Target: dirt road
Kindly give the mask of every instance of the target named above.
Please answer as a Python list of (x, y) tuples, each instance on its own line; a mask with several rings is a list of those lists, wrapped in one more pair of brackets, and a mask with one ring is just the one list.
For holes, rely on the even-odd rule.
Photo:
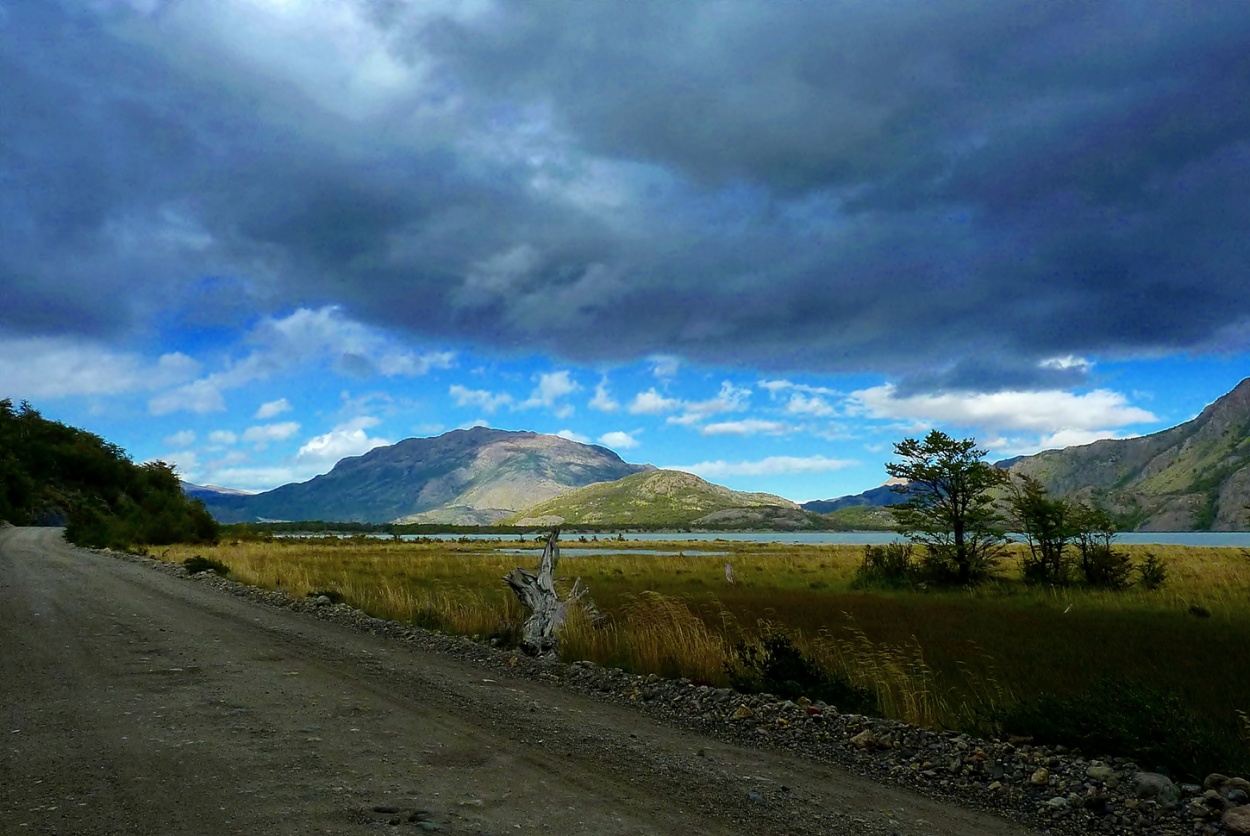
[(384, 832), (619, 834), (955, 834), (1013, 836), (1026, 831), (997, 818), (943, 805), (785, 754), (739, 748), (653, 723), (627, 708), (607, 705), (550, 685), (517, 679), (303, 615), (258, 604), (125, 561), (66, 546), (55, 529), (0, 529), (0, 834), (357, 834)]

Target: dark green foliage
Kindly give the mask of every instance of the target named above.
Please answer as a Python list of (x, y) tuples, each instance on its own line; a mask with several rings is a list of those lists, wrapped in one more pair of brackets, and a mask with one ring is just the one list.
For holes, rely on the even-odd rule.
[(857, 569), (852, 583), (856, 588), (871, 587), (902, 588), (914, 585), (920, 578), (920, 568), (914, 560), (914, 550), (911, 543), (896, 542), (883, 545), (865, 545), (862, 563)]
[(1005, 474), (984, 461), (985, 451), (976, 447), (974, 438), (958, 441), (934, 429), (922, 441), (908, 438), (894, 445), (894, 453), (901, 461), (887, 464), (886, 469), (891, 477), (908, 480), (906, 486), (898, 488), (909, 497), (906, 503), (889, 507), (901, 531), (913, 542), (924, 547), (926, 569), (934, 581), (966, 585), (988, 579), (1002, 550), (1004, 539), (1000, 519), (994, 508), (990, 490), (1002, 484)]
[(0, 400), (0, 496), (0, 518), (21, 526), (65, 520), (67, 538), (79, 545), (125, 549), (141, 545), (164, 545), (176, 542), (214, 542), (217, 536), (216, 524), (200, 502), (187, 499), (171, 466), (161, 461), (136, 466), (119, 447), (85, 431), (45, 419), (26, 402), (15, 410), (10, 400)]
[(1078, 747), (1087, 757), (1116, 756), (1132, 758), (1147, 770), (1161, 766), (1188, 778), (1199, 778), (1211, 772), (1246, 766), (1247, 756), (1230, 745), (1227, 737), (1192, 712), (1180, 696), (1145, 684), (1106, 677), (1099, 680), (1081, 694), (1065, 697), (1046, 694), (1012, 705), (999, 718), (1004, 733), (1031, 736), (1039, 744)]
[(1113, 543), (1116, 532), (1115, 522), (1107, 512), (1101, 509), (1079, 504), (1071, 508), (1073, 531), (1081, 569), (1087, 585), (1108, 589), (1123, 589), (1129, 585), (1133, 565), (1128, 555), (1115, 549)]
[(785, 634), (773, 634), (758, 642), (741, 643), (735, 648), (734, 662), (726, 666), (732, 688), (747, 693), (770, 693), (786, 699), (797, 699), (801, 697), (828, 702), (844, 712), (870, 713), (876, 710), (875, 699), (871, 693), (852, 684), (843, 677), (828, 672), (822, 669), (800, 651)]
[(1122, 589), (1128, 586), (1133, 567), (1128, 555), (1115, 549), (1113, 543), (1116, 533), (1115, 523), (1107, 512), (1080, 502), (1052, 498), (1040, 481), (1026, 475), (1021, 475), (1009, 483), (1008, 503), (1015, 523), (1026, 539), (1029, 551), (1023, 560), (1022, 573), (1026, 582), (1061, 586), (1071, 582), (1074, 570), (1079, 569), (1087, 585), (1107, 589)]
[(1161, 588), (1167, 580), (1167, 571), (1165, 562), (1155, 554), (1149, 554), (1137, 568), (1139, 575), (1139, 583), (1148, 590), (1155, 590)]
[(1025, 536), (1028, 551), (1023, 560), (1022, 573), (1026, 582), (1039, 584), (1060, 585), (1068, 583), (1071, 577), (1072, 561), (1067, 549), (1076, 535), (1074, 508), (1064, 500), (1052, 498), (1038, 480), (1026, 475), (1022, 475), (1008, 482), (1008, 502), (1016, 527)]
[(229, 567), (225, 564), (218, 560), (210, 558), (206, 558), (200, 555), (195, 555), (183, 561), (183, 565), (189, 574), (197, 574), (203, 572), (213, 572), (223, 577), (229, 574)]

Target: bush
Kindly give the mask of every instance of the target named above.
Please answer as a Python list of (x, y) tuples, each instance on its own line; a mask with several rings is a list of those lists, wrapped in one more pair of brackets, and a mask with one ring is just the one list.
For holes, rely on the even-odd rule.
[(913, 546), (909, 543), (896, 542), (883, 545), (865, 545), (863, 559), (854, 576), (853, 585), (857, 587), (876, 586), (899, 588), (912, 585), (918, 580), (918, 569), (913, 558)]
[(210, 558), (206, 558), (200, 555), (195, 555), (183, 561), (183, 565), (189, 574), (196, 574), (208, 571), (214, 572), (220, 576), (224, 577), (229, 574), (229, 567), (225, 564), (218, 560)]
[(1125, 588), (1129, 585), (1132, 571), (1134, 567), (1128, 555), (1115, 549), (1108, 544), (1096, 543), (1084, 549), (1082, 555), (1082, 566), (1086, 581), (1091, 586), (1105, 589), (1120, 590)]
[(1118, 756), (1132, 758), (1147, 770), (1162, 767), (1189, 778), (1200, 778), (1210, 772), (1244, 766), (1246, 758), (1226, 743), (1228, 737), (1191, 712), (1178, 695), (1140, 683), (1109, 678), (1101, 679), (1083, 693), (1065, 698), (1046, 693), (1007, 708), (997, 718), (1005, 733), (1032, 737), (1037, 744), (1079, 747), (1086, 756)]
[(732, 687), (745, 693), (770, 693), (786, 699), (805, 697), (830, 703), (845, 712), (870, 713), (876, 710), (876, 700), (870, 692), (851, 683), (844, 677), (823, 670), (797, 648), (788, 636), (775, 633), (759, 642), (744, 642), (735, 647), (732, 661), (725, 664)]
[(1165, 562), (1155, 554), (1149, 554), (1137, 568), (1139, 575), (1139, 583), (1148, 590), (1155, 590), (1161, 588), (1167, 580), (1167, 571)]

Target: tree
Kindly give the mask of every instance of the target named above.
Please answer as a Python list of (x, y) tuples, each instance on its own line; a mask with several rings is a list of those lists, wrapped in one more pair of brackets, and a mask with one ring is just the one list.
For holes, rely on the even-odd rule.
[(1116, 533), (1115, 525), (1109, 514), (1101, 509), (1078, 503), (1072, 508), (1075, 543), (1079, 556), (1081, 568), (1087, 583), (1092, 586), (1113, 589), (1122, 589), (1128, 585), (1133, 565), (1128, 555), (1114, 548), (1113, 543)]
[(1016, 478), (1007, 480), (1008, 502), (1013, 522), (1026, 541), (1030, 552), (1024, 559), (1023, 572), (1025, 580), (1036, 583), (1065, 584), (1070, 578), (1072, 562), (1067, 553), (1069, 545), (1083, 535), (1078, 527), (1084, 507), (1051, 497), (1045, 487), (1034, 477), (1021, 473)]
[(894, 453), (902, 461), (886, 464), (886, 471), (894, 478), (907, 480), (896, 489), (910, 496), (906, 503), (889, 507), (905, 537), (925, 548), (927, 561), (937, 577), (966, 584), (986, 579), (1005, 542), (1000, 519), (994, 508), (991, 490), (1003, 483), (1006, 474), (983, 461), (986, 451), (976, 447), (975, 439), (956, 440), (934, 429), (921, 441), (910, 437), (894, 445)]
[(1120, 590), (1127, 585), (1133, 566), (1128, 556), (1112, 547), (1116, 534), (1114, 522), (1106, 511), (1077, 500), (1054, 499), (1035, 477), (1021, 474), (1008, 483), (1008, 502), (1014, 522), (1027, 541), (1029, 552), (1024, 561), (1023, 574), (1027, 581), (1056, 584), (1069, 583), (1075, 563), (1089, 586)]

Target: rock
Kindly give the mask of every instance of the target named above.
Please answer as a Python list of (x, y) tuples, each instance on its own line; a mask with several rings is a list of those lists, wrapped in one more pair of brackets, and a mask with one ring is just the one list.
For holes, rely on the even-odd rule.
[(1114, 768), (1107, 766), (1090, 766), (1086, 771), (1086, 775), (1091, 779), (1104, 782), (1113, 777), (1116, 773)]
[(1048, 768), (1044, 767), (1040, 767), (1030, 776), (1030, 783), (1036, 786), (1045, 786), (1049, 784), (1050, 778), (1050, 773)]
[(313, 600), (314, 604), (319, 607), (324, 606), (328, 606), (333, 603), (330, 597), (323, 595), (318, 595)]
[(1219, 790), (1229, 780), (1228, 776), (1218, 773), (1211, 773), (1203, 780), (1203, 788), (1210, 790)]
[(1250, 807), (1242, 806), (1231, 808), (1224, 813), (1223, 822), (1226, 832), (1232, 836), (1250, 836)]
[(731, 715), (733, 720), (743, 720), (751, 718), (755, 716), (755, 712), (745, 704), (741, 704)]
[(1180, 796), (1180, 790), (1169, 778), (1158, 773), (1144, 772), (1135, 773), (1133, 789), (1136, 797), (1143, 800), (1152, 800), (1169, 807), (1179, 802)]
[(1046, 805), (1051, 808), (1060, 809), (1068, 808), (1069, 802), (1065, 796), (1056, 796), (1047, 800)]
[(878, 745), (878, 740), (871, 730), (865, 729), (851, 738), (850, 742), (858, 748), (862, 750), (870, 750), (874, 748)]
[(1226, 779), (1225, 787), (1228, 788), (1238, 789), (1250, 795), (1250, 781), (1244, 778), (1238, 777)]
[(1232, 787), (1225, 787), (1222, 793), (1225, 800), (1235, 805), (1242, 805), (1247, 804), (1250, 799), (1250, 795), (1244, 790)]

